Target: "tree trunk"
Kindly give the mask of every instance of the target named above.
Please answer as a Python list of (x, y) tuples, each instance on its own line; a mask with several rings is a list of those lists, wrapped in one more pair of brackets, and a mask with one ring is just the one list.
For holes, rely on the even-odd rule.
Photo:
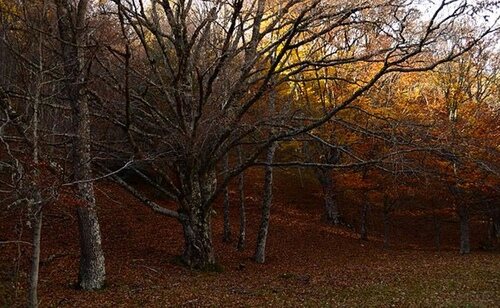
[(497, 245), (498, 239), (500, 236), (500, 222), (497, 218), (498, 215), (490, 217), (488, 224), (488, 236), (487, 241), (490, 248), (494, 250)]
[[(229, 216), (230, 214), (229, 206), (230, 208), (229, 194), (229, 190), (227, 186), (224, 189), (224, 195), (223, 210), (224, 220), (223, 241), (224, 242), (229, 243), (231, 240), (231, 232)], [(229, 170), (229, 158), (227, 154), (226, 154), (224, 158), (224, 171), (226, 174)]]
[(95, 207), (95, 198), (93, 184), (91, 180), (91, 146), (90, 113), (85, 91), (85, 59), (83, 51), (83, 38), (88, 7), (88, 0), (80, 0), (75, 4), (65, 0), (56, 0), (59, 33), (61, 41), (61, 54), (67, 79), (65, 79), (65, 93), (71, 105), (72, 113), (72, 122), (74, 137), (72, 141), (73, 145), (73, 160), (74, 178), (77, 183), (77, 197), (81, 203), (77, 210), (79, 225), (81, 254), (80, 259), (79, 286), (85, 290), (102, 289), (105, 279), (104, 257), (101, 245), (101, 235)]
[(216, 169), (210, 170), (201, 175), (197, 172), (192, 172), (197, 168), (190, 167), (186, 169), (191, 171), (182, 176), (185, 197), (181, 202), (181, 210), (179, 214), (179, 219), (183, 227), (185, 245), (182, 257), (183, 262), (191, 268), (198, 269), (209, 269), (210, 266), (215, 264), (215, 255), (212, 241), (211, 216), (211, 207), (206, 203), (213, 195), (217, 184)]
[(205, 269), (209, 266), (215, 264), (215, 256), (212, 242), (210, 214), (206, 213), (202, 210), (198, 211), (194, 210), (190, 215), (182, 216), (181, 221), (183, 228), (185, 242), (185, 246), (182, 258), (183, 262), (189, 267), (197, 269)]
[(458, 210), (458, 213), (460, 221), (460, 254), (469, 254), (470, 252), (470, 237), (469, 220), (470, 216), (469, 214), (469, 210), (467, 206), (461, 205)]
[[(257, 240), (257, 245), (254, 258), (257, 263), (265, 263), (265, 252), (266, 244), (268, 233), (270, 217), (270, 212), (272, 201), (273, 170), (271, 166), (266, 166), (265, 172), (264, 189), (263, 201), (261, 222)], [(266, 158), (267, 163), (271, 164), (274, 158), (274, 154), (277, 147), (277, 143), (273, 143), (268, 150)]]
[(363, 205), (361, 213), (360, 226), (360, 239), (363, 240), (368, 240), (367, 231), (367, 220), (369, 208), (369, 203), (367, 202), (366, 201)]
[(88, 108), (86, 101), (80, 104), (79, 116), (76, 117), (78, 128), (76, 152), (74, 164), (76, 179), (83, 182), (78, 183), (78, 198), (82, 206), (78, 207), (77, 212), (79, 224), (81, 257), (80, 256), (79, 286), (85, 290), (91, 290), (103, 288), (105, 281), (105, 273), (104, 256), (101, 244), (101, 234), (96, 209), (96, 202), (94, 192), (93, 182), (88, 181), (91, 179), (90, 152), (90, 122)]
[[(244, 179), (244, 171), (239, 176), (238, 184), (239, 198), (239, 214), (240, 218), (239, 225), (239, 233), (237, 247), (238, 251), (244, 251), (246, 244), (246, 217), (245, 202)], [(243, 163), (242, 158), (241, 148), (239, 146), (238, 149), (239, 163), (241, 164)]]
[(104, 286), (105, 280), (105, 276), (104, 257), (101, 246), (101, 237), (99, 225), (95, 208), (90, 206), (86, 207), (79, 207), (77, 210), (78, 223), (80, 235), (80, 260), (79, 277), (78, 286), (84, 290), (93, 290), (100, 289)]
[(385, 210), (383, 212), (383, 223), (384, 227), (383, 242), (383, 248), (386, 249), (388, 248), (389, 242), (390, 223), (390, 215), (389, 211)]
[(495, 239), (496, 239), (500, 238), (500, 219), (497, 218), (492, 221), (492, 232), (494, 235)]
[(32, 220), (33, 234), (32, 243), (33, 247), (31, 264), (31, 268), (29, 290), (28, 306), (32, 308), (38, 307), (38, 296), (37, 294), (38, 288), (39, 266), (40, 262), (41, 242), (42, 220), (42, 211), (40, 203), (41, 202), (41, 198), (38, 193), (35, 201), (36, 205), (32, 205), (33, 209), (33, 216)]
[[(32, 240), (33, 249), (32, 254), (30, 278), (29, 285), (28, 306), (33, 308), (38, 307), (38, 287), (41, 245), (42, 219), (43, 216), (42, 211), (42, 196), (39, 188), (40, 172), (38, 168), (39, 162), (39, 135), (40, 113), (40, 102), (42, 90), (42, 85), (44, 80), (42, 54), (42, 46), (43, 38), (40, 31), (39, 40), (39, 49), (40, 55), (38, 78), (36, 96), (33, 106), (33, 116), (31, 125), (33, 129), (33, 143), (32, 147), (33, 153), (33, 163), (31, 187), (33, 191), (32, 200), (28, 205), (31, 212), (31, 224), (33, 229)], [(45, 6), (42, 10), (45, 15)]]
[(500, 237), (500, 208), (494, 207), (489, 209), (490, 215), (489, 213), (490, 218), (489, 223), (488, 237), (492, 248), (496, 246), (497, 242)]
[(326, 170), (322, 170), (319, 172), (320, 182), (321, 183), (323, 192), (325, 207), (326, 220), (329, 224), (338, 225), (340, 224), (340, 216), (337, 205), (334, 198), (333, 182), (331, 173), (331, 169)]

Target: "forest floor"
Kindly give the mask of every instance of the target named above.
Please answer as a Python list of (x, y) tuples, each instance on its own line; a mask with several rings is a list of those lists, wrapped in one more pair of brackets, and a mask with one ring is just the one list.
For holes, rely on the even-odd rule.
[[(330, 226), (321, 221), (322, 199), (314, 183), (301, 183), (285, 171), (277, 176), (266, 262), (262, 266), (251, 261), (258, 227), (261, 188), (258, 184), (249, 185), (247, 193), (248, 228), (247, 247), (242, 253), (235, 249), (238, 219), (236, 205), (232, 210), (233, 241), (229, 244), (222, 243), (222, 211), (219, 204), (215, 207), (213, 236), (217, 259), (224, 269), (220, 272), (206, 272), (192, 271), (181, 266), (175, 261), (183, 246), (180, 225), (174, 220), (155, 214), (113, 184), (104, 182), (97, 185), (99, 208), (107, 270), (107, 285), (102, 291), (84, 292), (74, 289), (78, 268), (77, 224), (73, 209), (58, 204), (46, 209), (43, 228), (42, 259), (39, 288), (41, 307), (86, 307), (245, 306), (475, 306), (500, 307), (500, 254), (496, 252), (483, 252), (477, 249), (479, 236), (473, 234), (473, 253), (466, 256), (459, 256), (456, 246), (458, 238), (455, 224), (443, 227), (442, 249), (438, 253), (433, 247), (432, 225), (428, 221), (413, 214), (395, 216), (390, 249), (383, 249), (379, 232), (372, 231), (369, 241), (360, 241), (354, 229)], [(28, 245), (0, 244), (0, 306), (22, 306), (26, 296), (26, 284), (30, 250)], [(16, 239), (12, 229), (24, 229), (22, 239), (29, 241), (29, 229), (19, 224), (19, 213), (0, 212), (0, 241)], [(247, 176), (247, 182), (261, 183), (258, 173)], [(377, 217), (373, 214), (372, 225), (375, 230)], [(236, 200), (236, 192), (231, 190), (231, 197)]]

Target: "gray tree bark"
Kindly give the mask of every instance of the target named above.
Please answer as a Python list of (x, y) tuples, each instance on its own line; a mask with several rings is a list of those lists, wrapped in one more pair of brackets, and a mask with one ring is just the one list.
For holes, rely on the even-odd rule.
[(42, 221), (41, 197), (37, 192), (31, 206), (33, 213), (32, 212), (31, 224), (33, 229), (32, 240), (33, 249), (32, 252), (31, 267), (29, 287), (28, 304), (29, 307), (34, 308), (38, 307), (38, 289), (39, 267), (40, 261), (41, 243)]
[[(244, 251), (246, 244), (246, 220), (245, 197), (245, 193), (244, 188), (245, 184), (244, 180), (244, 171), (239, 175), (238, 180), (239, 206), (239, 219), (240, 217), (239, 226), (239, 233), (237, 247), (238, 251)], [(238, 148), (238, 155), (239, 163), (242, 164), (243, 160), (240, 146)]]
[(211, 221), (211, 208), (205, 204), (205, 198), (213, 192), (216, 186), (216, 175), (215, 171), (210, 171), (205, 175), (200, 176), (196, 174), (190, 174), (190, 192), (183, 201), (182, 210), (179, 214), (179, 219), (183, 227), (185, 246), (182, 256), (183, 262), (191, 268), (200, 269), (206, 269), (215, 263), (215, 255), (212, 242)]
[(202, 210), (198, 211), (199, 208), (194, 207), (190, 214), (186, 215), (181, 215), (181, 222), (183, 229), (185, 241), (185, 246), (182, 259), (187, 266), (197, 269), (206, 269), (208, 265), (215, 264), (215, 256), (212, 242), (211, 225), (210, 212)]
[[(32, 177), (30, 185), (32, 197), (28, 204), (31, 217), (31, 227), (33, 228), (32, 239), (33, 248), (32, 253), (30, 279), (29, 283), (28, 306), (33, 308), (38, 307), (38, 287), (41, 245), (42, 223), (43, 212), (42, 203), (42, 197), (40, 192), (39, 183), (40, 170), (38, 169), (39, 161), (39, 136), (40, 114), (40, 104), (42, 89), (42, 85), (44, 80), (42, 42), (44, 36), (40, 33), (38, 38), (39, 52), (39, 67), (35, 98), (33, 105), (33, 116), (31, 125), (33, 129), (32, 138), (33, 138), (32, 145), (33, 163), (34, 167), (31, 173)], [(45, 14), (45, 6), (44, 8), (42, 14)]]
[[(279, 144), (275, 141), (272, 142), (267, 150), (266, 157), (266, 162), (264, 184), (264, 189), (262, 207), (262, 213), (260, 227), (258, 232), (257, 241), (254, 257), (254, 261), (261, 264), (265, 262), (266, 246), (269, 229), (271, 209), (273, 194), (273, 170), (272, 166), (276, 149)], [(276, 110), (276, 91), (272, 90), (269, 94), (268, 105), (269, 112), (273, 114)], [(273, 130), (271, 130), (268, 137), (272, 137)], [(276, 55), (272, 55), (272, 57)]]
[[(256, 251), (255, 252), (254, 258), (257, 263), (265, 263), (265, 252), (268, 233), (269, 229), (270, 213), (272, 201), (273, 170), (271, 166), (266, 166), (265, 172), (264, 187), (264, 191), (262, 207), (262, 213), (261, 222), (258, 234)], [(268, 164), (272, 164), (274, 157), (275, 151), (277, 147), (277, 143), (275, 141), (268, 149), (266, 157), (266, 161)]]
[[(230, 209), (229, 190), (227, 186), (225, 186), (223, 194), (224, 194), (223, 209), (224, 221), (223, 238), (223, 242), (229, 243), (231, 240), (231, 236), (230, 217), (229, 219), (230, 213)], [(229, 170), (229, 158), (227, 153), (224, 157), (224, 171), (226, 174)]]
[(80, 205), (77, 209), (81, 255), (78, 285), (85, 290), (101, 289), (105, 282), (105, 274), (104, 255), (102, 249), (100, 228), (97, 216), (93, 183), (91, 181), (91, 157), (90, 114), (88, 104), (84, 91), (85, 78), (83, 77), (84, 65), (84, 57), (82, 47), (82, 38), (88, 6), (88, 0), (79, 0), (75, 5), (67, 0), (56, 0), (59, 23), (59, 33), (62, 43), (62, 56), (67, 78), (65, 86), (66, 95), (70, 102), (72, 110), (72, 123), (74, 131), (73, 146), (73, 158), (74, 178), (77, 183), (77, 192), (76, 197), (80, 201)]

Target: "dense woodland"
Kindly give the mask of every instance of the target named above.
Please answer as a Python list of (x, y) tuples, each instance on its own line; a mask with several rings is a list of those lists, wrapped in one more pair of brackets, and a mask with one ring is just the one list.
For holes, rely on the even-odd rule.
[(373, 278), (385, 280), (399, 275), (413, 281), (429, 263), (432, 270), (466, 273), (480, 295), (469, 299), (472, 305), (498, 306), (500, 214), (500, 60), (499, 1), (317, 0), (0, 0), (0, 295), (6, 306), (136, 306), (203, 305), (256, 306), (269, 304), (319, 306), (465, 304), (438, 300), (455, 293), (435, 293), (437, 302), (424, 302), (403, 292), (402, 302), (372, 297), (366, 302), (351, 294), (364, 294)]

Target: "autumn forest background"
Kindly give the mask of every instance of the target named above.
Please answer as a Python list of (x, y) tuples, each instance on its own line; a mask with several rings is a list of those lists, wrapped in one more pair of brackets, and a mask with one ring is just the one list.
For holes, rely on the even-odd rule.
[(294, 306), (498, 306), (500, 302), (500, 102), (500, 1), (349, 0), (0, 0), (0, 305), (37, 307)]

